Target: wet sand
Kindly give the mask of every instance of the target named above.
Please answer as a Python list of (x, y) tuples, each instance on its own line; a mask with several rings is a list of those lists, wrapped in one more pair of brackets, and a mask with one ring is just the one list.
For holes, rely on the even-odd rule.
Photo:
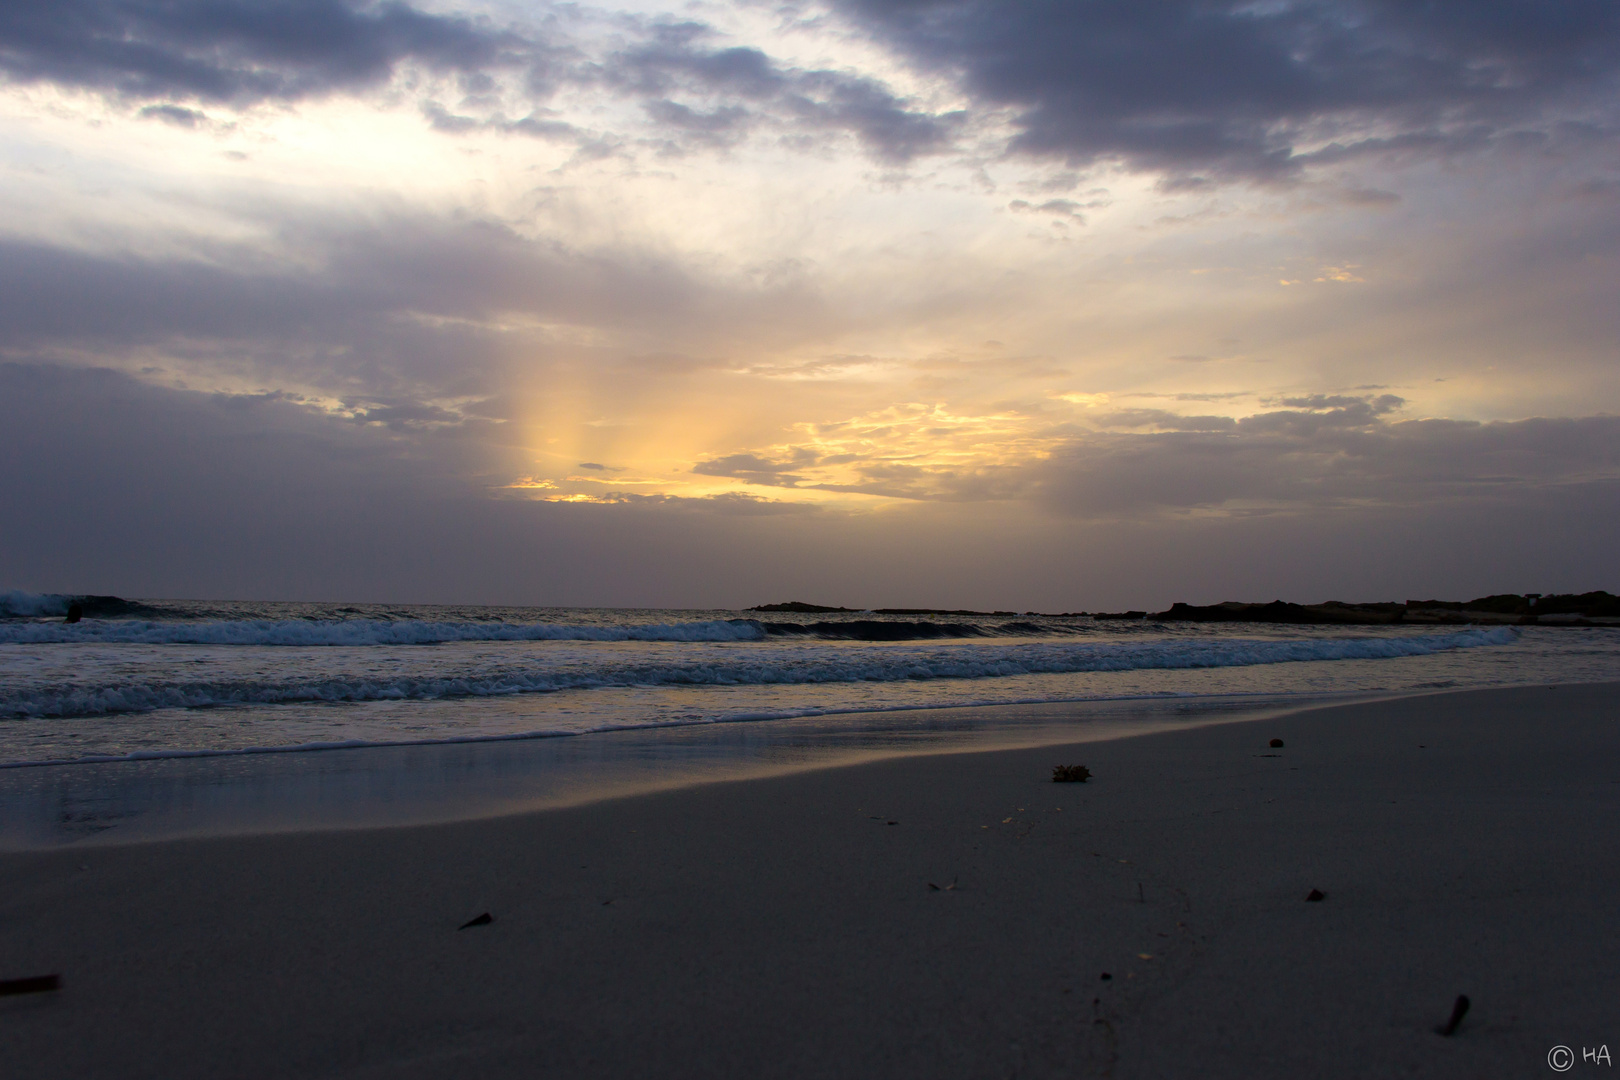
[[(0, 855), (0, 980), (61, 973), (60, 990), (0, 997), (0, 1054), (21, 1076), (1182, 1077), (1512, 1076), (1543, 1072), (1552, 1046), (1594, 1047), (1620, 1048), (1620, 685), (1466, 692), (1309, 711), (1291, 716), (1064, 747), (914, 757), (615, 799), (585, 806), (446, 825), (184, 841)], [(1049, 782), (1055, 763), (1086, 763), (1095, 776), (1084, 785)], [(1454, 1036), (1436, 1034), (1460, 993), (1473, 1004)], [(486, 911), (493, 922), (456, 929)]]

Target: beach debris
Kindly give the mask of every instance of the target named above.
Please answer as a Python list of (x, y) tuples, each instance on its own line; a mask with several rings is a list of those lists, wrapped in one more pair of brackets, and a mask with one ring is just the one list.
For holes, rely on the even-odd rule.
[(1470, 999), (1465, 995), (1459, 995), (1455, 1000), (1449, 1020), (1443, 1025), (1435, 1029), (1437, 1033), (1445, 1037), (1450, 1037), (1456, 1032), (1471, 1005)]
[(1138, 884), (1138, 898), (1139, 902), (1145, 903), (1145, 895), (1143, 885), (1140, 881)]
[(1325, 893), (1313, 887), (1304, 899), (1308, 902), (1319, 902), (1325, 899)]
[(1100, 981), (1111, 981), (1113, 977), (1110, 972), (1102, 972), (1100, 976)]
[(1083, 765), (1058, 765), (1053, 768), (1053, 782), (1086, 782), (1092, 775), (1089, 769)]
[(46, 975), (0, 980), (0, 996), (6, 996), (50, 992), (60, 989), (61, 979), (59, 973)]
[(1275, 749), (1280, 748), (1284, 748), (1285, 745), (1283, 740), (1279, 738), (1272, 738), (1269, 742), (1269, 747)]
[(958, 878), (953, 878), (950, 884), (942, 887), (932, 882), (927, 882), (928, 888), (932, 891), (954, 891), (958, 889)]
[(888, 820), (885, 825), (891, 826), (895, 826), (900, 823), (896, 820)]
[(489, 925), (493, 923), (494, 919), (491, 913), (486, 912), (479, 915), (458, 927), (458, 930), (463, 930), (474, 927)]

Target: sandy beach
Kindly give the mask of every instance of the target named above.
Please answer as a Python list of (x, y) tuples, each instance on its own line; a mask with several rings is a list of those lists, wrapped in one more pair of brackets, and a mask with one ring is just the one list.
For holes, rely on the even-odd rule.
[[(0, 997), (0, 1057), (17, 1077), (762, 1077), (1468, 1077), (1541, 1075), (1554, 1045), (1574, 1047), (1574, 1075), (1591, 1074), (1582, 1047), (1620, 1049), (1620, 865), (1620, 684), (1445, 693), (1076, 746), (914, 757), (622, 798), (566, 809), (451, 825), (60, 849), (0, 856), (0, 980), (60, 973), (59, 991)], [(1053, 764), (1089, 766), (1087, 784), (1052, 784)], [(1436, 1034), (1461, 994), (1472, 1006), (1453, 1036)]]

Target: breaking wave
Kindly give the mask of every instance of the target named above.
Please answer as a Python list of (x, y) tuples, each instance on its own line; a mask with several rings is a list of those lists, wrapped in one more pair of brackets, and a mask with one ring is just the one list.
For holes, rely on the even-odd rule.
[[(611, 625), (355, 618), (347, 619), (169, 620), (94, 620), (73, 624), (35, 621), (0, 624), (0, 643), (35, 644), (101, 643), (108, 644), (273, 646), (355, 646), (433, 644), (476, 641), (628, 641), (705, 642), (758, 641), (770, 636), (862, 641), (908, 641), (1003, 636), (1045, 636), (1074, 633), (1073, 627), (1019, 621), (985, 625), (923, 621), (859, 620), (805, 624), (733, 619), (650, 625), (625, 624)], [(36, 604), (29, 614), (59, 614), (55, 609)], [(59, 602), (63, 613), (69, 597), (33, 598)]]
[(181, 622), (129, 620), (65, 623), (28, 623), (0, 625), (0, 643), (39, 644), (84, 643), (174, 645), (329, 646), (403, 645), (477, 641), (543, 641), (547, 640), (705, 642), (760, 641), (766, 633), (755, 620), (717, 620), (677, 624), (600, 626), (526, 623), (359, 619), (335, 620), (288, 619)]
[(125, 616), (149, 612), (153, 610), (143, 605), (114, 596), (63, 594), (38, 594), (15, 590), (0, 592), (0, 619), (41, 618), (66, 616), (71, 606), (78, 605), (85, 616), (105, 618)]
[[(1509, 644), (1519, 637), (1515, 629), (1505, 627), (1400, 637), (1275, 640), (1232, 639), (1127, 643), (1053, 643), (957, 646), (929, 651), (867, 649), (831, 656), (826, 651), (752, 650), (740, 655), (672, 663), (602, 663), (586, 670), (515, 666), (504, 671), (401, 678), (333, 678), (299, 681), (238, 680), (131, 683), (38, 688), (0, 695), (0, 716), (14, 718), (83, 716), (230, 705), (442, 699), (539, 693), (602, 687), (715, 686), (989, 678), (1026, 675), (1154, 669), (1234, 667), (1292, 662), (1411, 657), (1464, 648)], [(743, 620), (681, 627), (711, 627), (711, 633), (737, 632), (737, 638), (638, 638), (642, 640), (759, 640), (740, 636), (744, 627), (757, 636), (758, 627)], [(591, 640), (628, 640), (632, 631), (650, 634), (670, 627), (602, 628), (602, 632), (626, 635)], [(496, 626), (477, 627), (483, 631), (597, 630), (590, 628)], [(321, 631), (353, 624), (307, 624)]]

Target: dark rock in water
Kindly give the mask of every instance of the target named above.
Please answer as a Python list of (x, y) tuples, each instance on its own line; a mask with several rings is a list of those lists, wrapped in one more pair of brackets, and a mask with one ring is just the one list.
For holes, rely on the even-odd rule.
[(996, 617), (1010, 617), (1018, 614), (1014, 611), (998, 611), (990, 612), (962, 609), (928, 609), (906, 608), (873, 609), (875, 614), (890, 615), (905, 615), (910, 616), (929, 615), (973, 616)]
[(1319, 902), (1325, 899), (1325, 894), (1317, 889), (1313, 888), (1307, 895), (1305, 899), (1308, 902)]
[(83, 607), (78, 603), (73, 603), (68, 606), (65, 622), (70, 624), (80, 622), (83, 617)]
[(1267, 603), (1225, 602), (1204, 607), (1178, 602), (1166, 611), (1150, 616), (1157, 621), (1226, 622), (1265, 622), (1295, 624), (1338, 624), (1359, 625), (1404, 623), (1466, 625), (1489, 624), (1518, 624), (1579, 625), (1620, 621), (1620, 598), (1602, 591), (1579, 594), (1497, 594), (1466, 601), (1417, 600), (1353, 604), (1336, 601), (1304, 605), (1278, 601)]
[(969, 623), (895, 622), (872, 620), (852, 620), (848, 622), (818, 622), (810, 624), (765, 622), (761, 624), (767, 634), (778, 636), (810, 636), (827, 639), (870, 641), (894, 641), (988, 636), (984, 630)]
[(1283, 740), (1279, 738), (1274, 738), (1270, 740), (1269, 745), (1272, 748), (1283, 748), (1285, 744)]
[(1452, 1036), (1456, 1031), (1470, 1007), (1471, 1003), (1469, 998), (1465, 995), (1459, 995), (1455, 1000), (1452, 1012), (1447, 1023), (1436, 1029), (1437, 1033), (1446, 1037)]
[[(1416, 600), (1359, 603), (1333, 602), (1299, 604), (1277, 600), (1267, 603), (1228, 601), (1211, 605), (1194, 605), (1178, 601), (1165, 611), (1154, 613), (1137, 610), (1089, 613), (1095, 620), (1138, 620), (1204, 622), (1259, 622), (1313, 625), (1451, 624), (1456, 625), (1499, 624), (1594, 625), (1620, 624), (1620, 597), (1600, 590), (1581, 594), (1497, 594), (1466, 601)], [(986, 612), (963, 609), (888, 608), (875, 610), (875, 614), (909, 616), (1012, 617), (1018, 613), (1003, 611)], [(795, 601), (749, 608), (760, 612), (839, 613), (865, 610), (811, 604)], [(1087, 616), (1086, 611), (1041, 617), (1070, 618)]]

